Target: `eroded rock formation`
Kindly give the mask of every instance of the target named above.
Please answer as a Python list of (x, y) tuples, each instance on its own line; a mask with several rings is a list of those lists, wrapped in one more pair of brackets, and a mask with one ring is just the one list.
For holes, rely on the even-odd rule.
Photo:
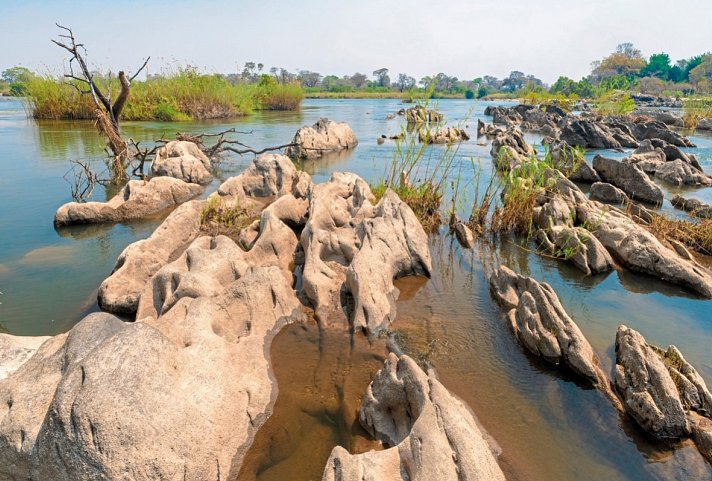
[(199, 185), (185, 182), (179, 179), (168, 177), (155, 177), (148, 181), (138, 180), (130, 180), (109, 202), (91, 202), (81, 203), (73, 202), (65, 204), (58, 209), (54, 218), (55, 226), (79, 224), (115, 222), (144, 218), (168, 208), (185, 202), (201, 193), (204, 189)]
[(409, 357), (390, 354), (382, 370), (378, 372), (369, 386), (360, 408), (360, 422), (374, 437), (381, 440), (389, 449), (353, 455), (341, 447), (334, 448), (324, 470), (323, 481), (357, 481), (366, 479), (373, 481), (439, 480), (446, 481), (504, 481), (505, 477), (497, 463), (496, 457), (469, 410), (443, 387), (431, 371), (427, 374)]
[(156, 151), (156, 155), (151, 166), (151, 176), (167, 176), (179, 179), (189, 183), (193, 183), (203, 185), (209, 184), (213, 178), (210, 172), (211, 166), (210, 160), (194, 142), (184, 141), (171, 141)]

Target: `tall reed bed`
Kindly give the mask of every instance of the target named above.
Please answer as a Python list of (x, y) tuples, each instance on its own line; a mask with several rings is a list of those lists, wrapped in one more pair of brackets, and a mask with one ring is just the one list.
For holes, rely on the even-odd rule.
[[(152, 77), (145, 81), (132, 81), (130, 96), (122, 115), (123, 120), (145, 120), (176, 121), (234, 117), (251, 113), (256, 110), (293, 110), (299, 108), (303, 95), (299, 84), (280, 84), (261, 81), (257, 84), (230, 83), (221, 75), (200, 74), (195, 69), (185, 68), (166, 75)], [(93, 119), (95, 107), (90, 95), (79, 93), (86, 86), (79, 84), (72, 84), (51, 76), (34, 76), (27, 82), (27, 96), (30, 102), (33, 117), (40, 119)], [(119, 90), (117, 78), (103, 76), (95, 80), (107, 90), (117, 94)]]

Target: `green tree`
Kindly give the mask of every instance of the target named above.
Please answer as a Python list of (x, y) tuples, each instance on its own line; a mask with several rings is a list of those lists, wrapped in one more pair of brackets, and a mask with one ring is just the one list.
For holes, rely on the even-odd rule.
[(614, 52), (610, 55), (592, 64), (592, 76), (597, 81), (601, 81), (607, 78), (621, 75), (630, 76), (638, 75), (642, 69), (646, 66), (646, 61), (643, 57), (641, 51), (634, 47), (632, 43), (624, 43), (617, 46)]
[(0, 75), (0, 79), (5, 83), (9, 85), (9, 94), (15, 96), (24, 96), (26, 92), (26, 86), (28, 81), (32, 78), (33, 74), (28, 68), (17, 66), (5, 70)]
[(668, 54), (664, 53), (660, 53), (651, 55), (646, 66), (641, 69), (640, 75), (644, 77), (648, 76), (657, 77), (666, 81), (669, 77), (669, 73), (672, 67), (670, 63), (670, 58)]

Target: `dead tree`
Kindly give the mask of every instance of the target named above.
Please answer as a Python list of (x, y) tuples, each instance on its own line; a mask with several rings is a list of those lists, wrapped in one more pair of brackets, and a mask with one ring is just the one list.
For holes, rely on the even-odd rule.
[[(122, 111), (129, 97), (131, 83), (146, 66), (151, 57), (148, 57), (141, 66), (131, 77), (127, 77), (123, 70), (118, 73), (120, 92), (112, 104), (110, 85), (105, 92), (97, 83), (86, 62), (87, 52), (84, 44), (77, 42), (71, 28), (56, 24), (64, 33), (59, 35), (61, 40), (51, 40), (55, 44), (69, 52), (70, 56), (69, 65), (69, 72), (63, 76), (76, 82), (70, 84), (84, 95), (91, 95), (96, 108), (95, 112), (97, 129), (107, 137), (109, 146), (114, 155), (115, 160), (112, 166), (112, 174), (117, 177), (125, 177), (126, 166), (125, 162), (129, 155), (127, 142), (121, 137), (119, 126)], [(74, 64), (78, 65), (79, 72), (75, 73)]]

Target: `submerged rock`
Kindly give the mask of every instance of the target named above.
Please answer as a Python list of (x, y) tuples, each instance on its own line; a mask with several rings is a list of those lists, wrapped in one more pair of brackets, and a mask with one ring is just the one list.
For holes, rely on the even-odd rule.
[(625, 326), (619, 326), (616, 336), (616, 353), (615, 386), (622, 398), (626, 410), (642, 428), (655, 437), (662, 439), (688, 437), (692, 431), (686, 412), (689, 409), (708, 415), (712, 412), (712, 397), (704, 382), (695, 369), (683, 358), (676, 346), (669, 346), (667, 351), (648, 344), (640, 333)]
[(288, 147), (285, 152), (288, 157), (295, 159), (311, 159), (318, 158), (326, 154), (343, 150), (355, 148), (358, 143), (357, 139), (353, 131), (349, 125), (343, 122), (339, 123), (323, 117), (312, 126), (304, 126), (297, 131), (292, 142), (295, 146)]
[(593, 167), (599, 175), (601, 179), (621, 189), (632, 198), (647, 202), (654, 204), (661, 204), (664, 198), (662, 190), (649, 179), (647, 175), (642, 169), (635, 165), (622, 162), (598, 155), (593, 160)]
[(520, 276), (505, 266), (501, 266), (492, 273), (489, 280), (490, 291), (494, 297), (507, 312), (507, 317), (511, 328), (523, 346), (533, 354), (553, 364), (564, 364), (581, 376), (587, 379), (605, 395), (618, 410), (622, 410), (619, 400), (612, 391), (609, 380), (600, 367), (598, 359), (591, 346), (572, 319), (567, 314), (554, 291), (548, 284), (538, 282), (532, 278)]
[(171, 141), (156, 151), (156, 155), (151, 166), (151, 176), (167, 176), (179, 179), (189, 183), (193, 183), (203, 185), (209, 184), (213, 178), (210, 172), (211, 166), (210, 160), (194, 142), (184, 141)]
[(149, 181), (137, 180), (131, 180), (109, 201), (104, 203), (96, 202), (79, 203), (73, 202), (65, 204), (58, 209), (54, 218), (54, 226), (60, 226), (78, 224), (118, 222), (134, 219), (144, 218), (173, 206), (183, 203), (200, 194), (204, 190), (201, 186), (170, 177), (156, 177)]
[(371, 435), (382, 441), (389, 449), (353, 455), (340, 446), (334, 448), (324, 470), (323, 481), (403, 481), (412, 480), (473, 481), (477, 480), (504, 481), (505, 477), (497, 463), (496, 456), (468, 408), (448, 392), (431, 371), (426, 375), (410, 357), (390, 354), (382, 370), (378, 372), (369, 386), (361, 405), (359, 417), (361, 423)]

